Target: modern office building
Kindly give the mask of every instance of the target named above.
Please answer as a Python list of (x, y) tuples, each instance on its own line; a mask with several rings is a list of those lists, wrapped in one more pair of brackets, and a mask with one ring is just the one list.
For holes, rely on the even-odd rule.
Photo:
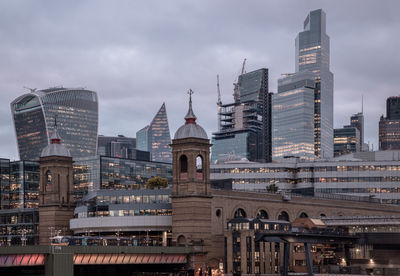
[(95, 157), (80, 158), (75, 160), (74, 167), (74, 187), (75, 191), (82, 195), (92, 191), (103, 190), (127, 190), (144, 189), (147, 180), (155, 176), (160, 176), (168, 179), (170, 184), (171, 180), (172, 168), (170, 163), (153, 162), (149, 161), (136, 160), (102, 156), (93, 156)]
[(126, 137), (122, 135), (114, 136), (108, 136), (98, 135), (98, 143), (97, 154), (102, 156), (115, 157), (119, 158), (141, 160), (146, 161), (150, 161), (150, 153), (145, 151), (137, 150), (136, 147), (136, 139), (134, 138)]
[(364, 117), (363, 112), (359, 112), (355, 114), (353, 114), (350, 118), (350, 126), (355, 127), (357, 128), (360, 134), (360, 146), (358, 151), (363, 151), (367, 149), (364, 149), (364, 142), (365, 144), (364, 137)]
[(37, 208), (39, 204), (39, 163), (32, 161), (11, 161), (7, 159), (0, 159), (1, 177), (0, 196), (1, 209), (14, 209)]
[(278, 80), (278, 93), (272, 96), (272, 139), (273, 159), (276, 160), (290, 156), (308, 160), (314, 159), (316, 156), (315, 152), (314, 121), (314, 102), (315, 86), (314, 77), (312, 73), (306, 71), (297, 73)]
[(379, 122), (379, 150), (396, 150), (400, 149), (400, 97), (389, 97), (387, 100), (387, 116), (385, 117), (382, 115)]
[(56, 87), (42, 90), (38, 90), (32, 89), (31, 92), (23, 95), (14, 100), (11, 104), (11, 109), (17, 141), (20, 159), (23, 160), (38, 160), (42, 149), (50, 143), (50, 136), (54, 130), (55, 123), (57, 122), (58, 131), (63, 140), (65, 145), (70, 151), (74, 158), (95, 155), (97, 147), (98, 115), (98, 101), (96, 92), (91, 91), (81, 88), (70, 88)]
[(270, 162), (272, 153), (271, 126), (271, 93), (268, 92), (268, 69), (263, 68), (239, 76), (237, 86), (237, 92), (234, 98), (234, 102), (229, 104), (219, 104), (219, 131), (213, 134), (212, 145), (212, 162), (224, 162), (231, 159), (245, 159), (253, 161), (259, 161)]
[(361, 138), (359, 137), (361, 136), (359, 131), (357, 127), (349, 126), (345, 126), (342, 128), (338, 129), (334, 129), (334, 155), (335, 157), (340, 155), (347, 154), (355, 152), (359, 152), (361, 147), (360, 142)]
[(161, 107), (149, 125), (140, 130), (136, 134), (136, 141), (137, 149), (142, 151), (146, 151), (150, 152), (151, 160), (158, 162), (164, 162), (171, 163), (172, 161), (171, 149), (170, 146), (171, 140), (165, 104), (164, 102)]
[(70, 223), (71, 229), (75, 235), (82, 235), (108, 237), (115, 237), (116, 233), (120, 239), (129, 239), (133, 246), (140, 245), (165, 246), (170, 243), (171, 237), (172, 208), (170, 200), (171, 189), (161, 189), (111, 190), (100, 190), (87, 194), (75, 209), (75, 216)]
[(387, 108), (386, 112), (386, 116), (388, 120), (400, 120), (400, 97), (398, 96), (392, 96), (394, 97), (390, 97), (387, 99), (386, 108)]
[(232, 179), (232, 190), (265, 191), (272, 184), (277, 185), (279, 190), (318, 197), (336, 198), (358, 201), (362, 200), (369, 201), (377, 201), (389, 204), (400, 204), (400, 151), (379, 151), (377, 152), (359, 152), (340, 156), (330, 160), (303, 161), (298, 158), (289, 158), (281, 161), (267, 164), (248, 162), (234, 162), (223, 164), (211, 165), (211, 180)]
[(333, 75), (330, 71), (329, 67), (330, 51), (330, 42), (329, 37), (326, 33), (326, 17), (325, 12), (320, 9), (309, 12), (304, 22), (304, 30), (297, 35), (295, 43), (296, 48), (295, 57), (295, 72), (307, 71), (313, 73), (315, 80), (315, 97), (314, 134), (315, 152), (317, 157), (326, 158), (333, 157)]

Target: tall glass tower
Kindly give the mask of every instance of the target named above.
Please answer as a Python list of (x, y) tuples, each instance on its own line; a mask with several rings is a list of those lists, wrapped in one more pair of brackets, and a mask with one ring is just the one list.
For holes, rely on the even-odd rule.
[(137, 149), (150, 152), (151, 161), (163, 162), (172, 163), (172, 155), (170, 146), (171, 142), (168, 120), (166, 110), (165, 103), (163, 103), (161, 107), (149, 125), (140, 130), (136, 133), (136, 137)]
[(315, 97), (314, 131), (315, 155), (322, 158), (328, 158), (333, 156), (333, 75), (330, 71), (329, 67), (330, 45), (329, 37), (326, 33), (326, 13), (320, 9), (310, 12), (304, 22), (304, 30), (297, 35), (295, 42), (296, 48), (295, 57), (296, 55), (295, 66), (296, 72), (307, 71), (311, 72), (314, 76), (316, 84)]
[(272, 96), (272, 129), (273, 137), (272, 141), (273, 153), (273, 159), (276, 160), (286, 157), (291, 156), (299, 157), (306, 160), (311, 160), (315, 158), (314, 139), (314, 106), (315, 84), (313, 73), (308, 72), (300, 72), (278, 80), (278, 93)]
[(42, 149), (49, 144), (50, 136), (54, 130), (55, 118), (57, 122), (57, 129), (59, 134), (63, 140), (63, 144), (70, 150), (72, 157), (84, 157), (96, 154), (98, 125), (98, 101), (96, 92), (80, 88), (72, 89), (59, 87), (41, 90), (34, 90), (15, 99), (11, 104), (11, 111), (15, 129), (20, 159), (23, 160), (38, 160)]

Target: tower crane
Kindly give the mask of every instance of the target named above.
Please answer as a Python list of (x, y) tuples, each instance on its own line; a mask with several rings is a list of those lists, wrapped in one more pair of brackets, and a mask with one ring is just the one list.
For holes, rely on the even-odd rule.
[(221, 97), (220, 88), (219, 79), (219, 75), (217, 75), (217, 91), (218, 97), (217, 104), (218, 106), (222, 105)]
[[(234, 87), (234, 92), (233, 94), (235, 102), (238, 102), (240, 97), (239, 94), (239, 86), (238, 77), (237, 77), (235, 82), (233, 83)], [(245, 70), (246, 58), (244, 58), (242, 65), (241, 72), (239, 76), (244, 74)]]

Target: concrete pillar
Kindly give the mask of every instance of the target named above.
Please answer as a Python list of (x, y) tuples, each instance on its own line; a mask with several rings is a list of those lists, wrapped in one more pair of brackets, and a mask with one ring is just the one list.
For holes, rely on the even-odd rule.
[(311, 252), (311, 247), (310, 243), (304, 243), (305, 247), (306, 262), (307, 266), (307, 270), (308, 276), (312, 276), (314, 275), (313, 273), (312, 264), (313, 266)]
[(290, 243), (284, 243), (283, 254), (283, 263), (282, 274), (283, 276), (287, 276), (288, 274), (289, 257), (290, 251), (289, 253), (290, 247)]
[(51, 253), (53, 254), (49, 254), (46, 260), (45, 265), (45, 276), (51, 276), (55, 275), (60, 276), (74, 276), (73, 254), (74, 253)]

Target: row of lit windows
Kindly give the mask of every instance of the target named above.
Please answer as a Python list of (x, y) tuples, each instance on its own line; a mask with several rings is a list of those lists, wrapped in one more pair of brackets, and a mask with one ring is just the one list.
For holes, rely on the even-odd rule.
[(244, 173), (266, 173), (289, 172), (295, 173), (298, 172), (318, 172), (337, 171), (341, 172), (346, 171), (400, 171), (400, 165), (360, 165), (358, 166), (337, 166), (311, 167), (289, 168), (280, 167), (264, 168), (211, 168), (211, 173), (222, 173), (220, 174), (227, 173), (233, 174)]
[(400, 193), (400, 188), (393, 188), (326, 188), (316, 189), (316, 192), (325, 193)]
[(169, 195), (132, 195), (128, 196), (97, 196), (97, 200), (98, 204), (117, 204), (148, 203), (169, 203), (171, 202), (170, 197)]
[(85, 212), (81, 212), (77, 214), (78, 219), (79, 218), (94, 217), (113, 217), (134, 216), (171, 216), (172, 214), (172, 210), (170, 209), (143, 209), (139, 210), (115, 210), (105, 211)]

